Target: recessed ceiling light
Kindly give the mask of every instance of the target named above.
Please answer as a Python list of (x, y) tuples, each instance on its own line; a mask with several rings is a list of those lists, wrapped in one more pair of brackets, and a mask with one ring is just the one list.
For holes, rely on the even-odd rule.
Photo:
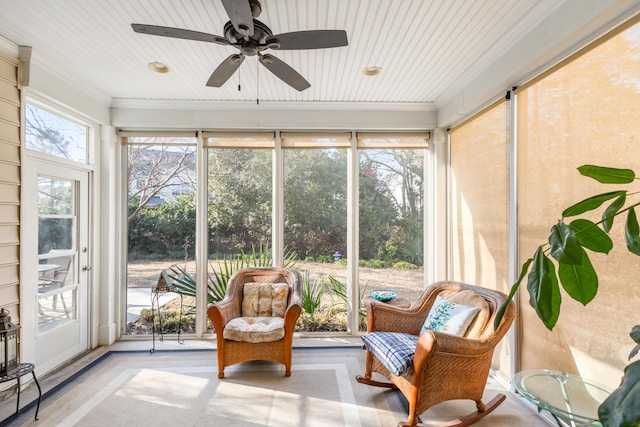
[(148, 68), (153, 71), (159, 73), (166, 73), (170, 71), (170, 68), (165, 64), (161, 62), (153, 61), (155, 62), (151, 62), (148, 64)]
[(372, 66), (366, 68), (362, 70), (363, 75), (368, 76), (373, 76), (377, 75), (381, 72), (382, 68), (378, 66)]

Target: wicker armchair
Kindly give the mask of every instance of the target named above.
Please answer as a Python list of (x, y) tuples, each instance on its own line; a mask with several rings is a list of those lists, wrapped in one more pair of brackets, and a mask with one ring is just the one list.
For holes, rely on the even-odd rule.
[[(457, 282), (438, 282), (428, 288), (412, 307), (403, 309), (374, 301), (366, 302), (368, 329), (368, 335), (376, 331), (397, 332), (410, 335), (399, 335), (418, 341), (414, 349), (407, 353), (407, 372), (396, 376), (387, 368), (389, 362), (383, 363), (367, 347), (365, 375), (355, 377), (359, 383), (399, 389), (409, 402), (408, 422), (400, 422), (397, 426), (413, 426), (417, 424), (417, 416), (436, 404), (453, 399), (470, 399), (476, 402), (477, 411), (454, 421), (446, 426), (466, 426), (474, 423), (494, 410), (506, 397), (501, 393), (486, 405), (481, 401), (491, 366), (494, 349), (508, 330), (515, 316), (515, 306), (512, 302), (507, 308), (500, 326), (495, 331), (493, 325), (497, 309), (506, 297), (503, 293)], [(463, 337), (432, 331), (420, 332), (437, 296), (450, 300), (465, 291), (465, 297), (475, 298), (479, 310)], [(373, 380), (372, 375), (375, 371), (388, 378), (390, 382)], [(390, 334), (375, 334), (386, 338)]]
[[(275, 267), (271, 268), (262, 267), (241, 269), (235, 272), (229, 280), (225, 297), (222, 301), (212, 304), (208, 307), (208, 315), (216, 331), (217, 341), (218, 377), (224, 379), (224, 367), (234, 364), (254, 360), (265, 360), (285, 364), (285, 376), (291, 376), (292, 348), (293, 334), (296, 322), (301, 311), (301, 274), (295, 270)], [(254, 332), (248, 330), (244, 336), (231, 335), (229, 322), (245, 321), (250, 328), (259, 317), (246, 317), (247, 306), (242, 304), (245, 293), (245, 286), (248, 282), (253, 286), (263, 284), (278, 284), (283, 283), (288, 285), (288, 292), (286, 296), (286, 302), (282, 308), (282, 317), (284, 321), (280, 323), (279, 327), (285, 330), (276, 332), (283, 336), (260, 338), (258, 341), (251, 339)], [(257, 315), (264, 316), (264, 312)], [(249, 334), (249, 341), (245, 340)]]

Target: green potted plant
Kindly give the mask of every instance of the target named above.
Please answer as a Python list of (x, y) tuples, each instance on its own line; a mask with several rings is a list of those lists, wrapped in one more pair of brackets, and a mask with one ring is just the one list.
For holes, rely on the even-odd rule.
[[(512, 287), (506, 302), (500, 309), (496, 321), (496, 326), (500, 321), (506, 305), (511, 301), (523, 280), (527, 274), (527, 286), (530, 296), (529, 302), (547, 328), (552, 331), (559, 317), (561, 300), (560, 285), (571, 298), (586, 305), (595, 297), (598, 289), (598, 276), (589, 259), (587, 250), (606, 254), (614, 247), (609, 233), (617, 216), (626, 214), (625, 235), (627, 249), (632, 253), (640, 256), (640, 230), (635, 210), (640, 202), (627, 204), (627, 196), (634, 194), (626, 190), (616, 190), (595, 195), (570, 206), (562, 212), (562, 218), (552, 228), (547, 242), (539, 246), (534, 255), (523, 264), (520, 275)], [(620, 386), (600, 405), (598, 412), (600, 421), (604, 427), (640, 427), (640, 360), (626, 366)], [(584, 165), (577, 169), (583, 175), (604, 184), (629, 184), (637, 180), (634, 170)], [(629, 359), (633, 358), (640, 350), (640, 325), (636, 325), (629, 334), (637, 344), (630, 354)], [(595, 222), (579, 216), (604, 206), (600, 222)], [(571, 222), (566, 223), (565, 218), (575, 218)]]

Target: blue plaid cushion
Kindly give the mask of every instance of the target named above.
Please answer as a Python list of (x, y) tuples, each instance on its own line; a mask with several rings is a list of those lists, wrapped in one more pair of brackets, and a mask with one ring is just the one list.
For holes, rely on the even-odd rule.
[(397, 376), (400, 376), (411, 371), (416, 347), (419, 337), (414, 335), (402, 333), (390, 332), (373, 332), (361, 337), (367, 349), (372, 352), (381, 363), (392, 373)]

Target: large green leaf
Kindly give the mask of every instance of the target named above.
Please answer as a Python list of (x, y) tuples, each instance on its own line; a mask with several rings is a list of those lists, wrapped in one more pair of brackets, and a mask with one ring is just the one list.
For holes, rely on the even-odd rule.
[(618, 184), (631, 183), (635, 178), (635, 172), (630, 169), (622, 169), (605, 167), (590, 165), (584, 165), (579, 167), (578, 166), (578, 171), (583, 175), (594, 179), (601, 183), (613, 183)]
[(578, 241), (572, 229), (563, 222), (561, 220), (551, 228), (551, 233), (548, 240), (551, 246), (551, 250), (550, 254), (561, 263), (579, 265), (582, 261), (584, 251)]
[(625, 203), (626, 199), (626, 192), (620, 196), (613, 201), (607, 208), (603, 214), (602, 218), (603, 222), (602, 221), (604, 231), (609, 232), (613, 224), (614, 218), (615, 216)]
[(554, 265), (550, 259), (545, 255), (541, 245), (537, 250), (534, 256), (531, 271), (528, 276), (528, 283), (527, 287), (530, 294), (530, 305), (535, 309), (538, 316), (549, 330), (552, 330), (559, 317), (561, 300), (561, 296), (557, 279)]
[(598, 410), (599, 419), (604, 427), (636, 427), (640, 426), (640, 361), (636, 361), (625, 368), (624, 375), (620, 385), (600, 406)]
[(581, 265), (574, 265), (559, 263), (558, 274), (561, 283), (567, 294), (575, 300), (585, 305), (589, 303), (595, 296), (598, 290), (598, 277), (596, 272), (591, 263), (587, 253), (583, 250), (583, 257)]
[(607, 233), (602, 230), (592, 221), (584, 219), (576, 219), (568, 225), (574, 230), (574, 234), (578, 241), (583, 247), (591, 250), (597, 252), (608, 254), (613, 247), (613, 242)]
[(529, 268), (529, 267), (533, 260), (532, 258), (529, 258), (523, 265), (518, 279), (511, 288), (510, 292), (507, 298), (500, 306), (497, 312), (496, 317), (494, 321), (494, 329), (497, 329), (503, 317), (507, 307), (512, 300)]
[(635, 211), (633, 207), (629, 209), (625, 229), (625, 235), (627, 247), (629, 251), (637, 255), (640, 255), (640, 242), (639, 227)]
[(568, 217), (578, 215), (597, 208), (601, 206), (606, 201), (620, 196), (621, 195), (626, 193), (626, 191), (615, 191), (611, 192), (605, 193), (590, 197), (575, 204), (564, 210), (562, 214), (563, 217)]

